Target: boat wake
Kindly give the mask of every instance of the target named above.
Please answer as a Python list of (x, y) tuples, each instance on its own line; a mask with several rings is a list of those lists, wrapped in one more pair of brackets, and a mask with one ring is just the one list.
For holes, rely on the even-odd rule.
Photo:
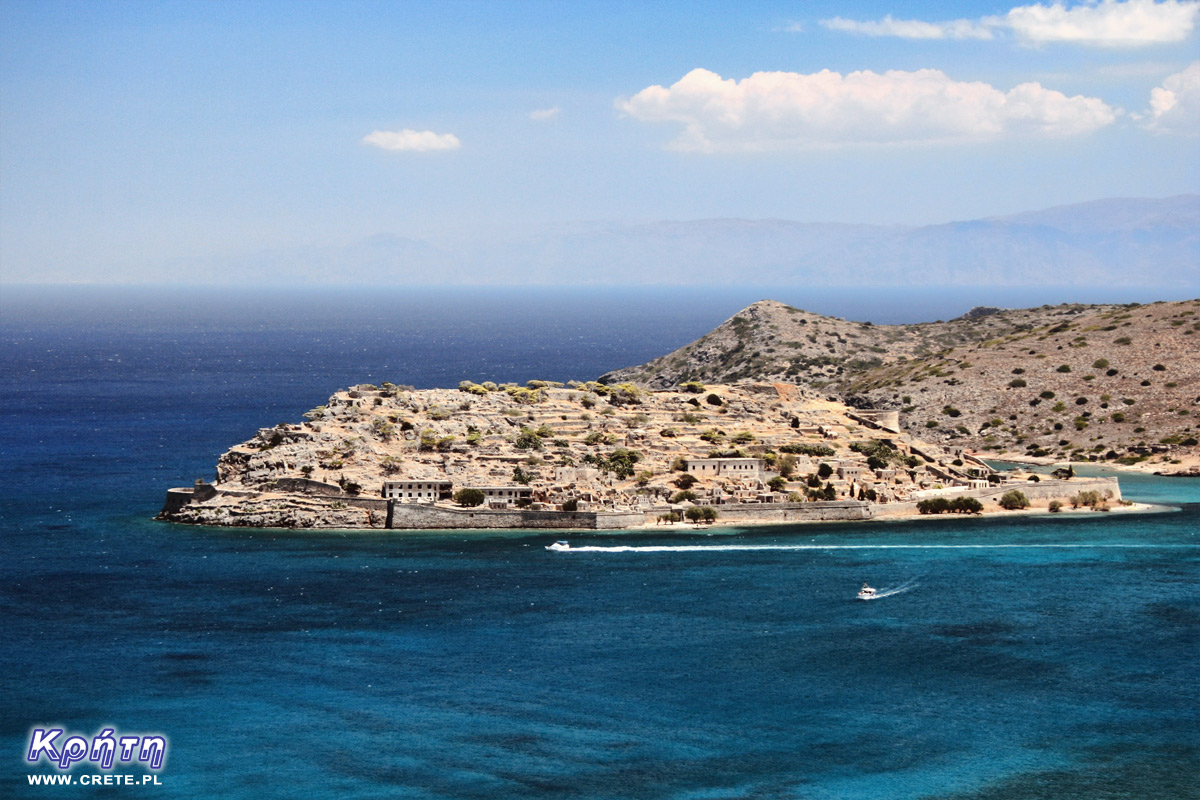
[(849, 545), (825, 544), (769, 545), (657, 545), (635, 546), (629, 545), (607, 546), (571, 546), (564, 552), (577, 553), (643, 553), (698, 552), (763, 551), (821, 551), (844, 550), (978, 550), (1021, 549), (1159, 549), (1200, 548), (1197, 544), (1139, 543), (1120, 544), (1116, 543), (1037, 543), (1029, 544), (875, 544)]
[(864, 597), (860, 595), (859, 599), (866, 600), (876, 600), (906, 592), (911, 590), (920, 586), (914, 578), (897, 586), (876, 590), (870, 597)]

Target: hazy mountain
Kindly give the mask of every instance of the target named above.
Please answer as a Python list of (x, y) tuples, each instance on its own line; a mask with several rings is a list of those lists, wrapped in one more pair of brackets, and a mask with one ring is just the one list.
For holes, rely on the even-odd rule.
[(1033, 285), (1200, 286), (1200, 195), (1186, 195), (1163, 199), (1111, 199), (996, 218), (917, 227), (811, 223), (782, 220), (722, 219), (576, 225), (535, 233), (474, 234), (428, 241), (383, 234), (345, 247), (291, 248), (216, 259), (192, 258), (148, 270), (146, 280), (227, 283), (287, 281), (292, 284), (512, 284), (846, 286), (871, 285)]

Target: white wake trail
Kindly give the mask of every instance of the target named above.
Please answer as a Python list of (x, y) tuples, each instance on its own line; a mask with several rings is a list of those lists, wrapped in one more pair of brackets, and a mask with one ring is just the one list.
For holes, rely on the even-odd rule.
[(1189, 549), (1200, 548), (1200, 544), (1136, 543), (1125, 544), (1083, 543), (1035, 543), (1031, 544), (865, 544), (861, 545), (829, 544), (765, 545), (716, 545), (574, 546), (559, 552), (572, 553), (642, 553), (687, 552), (771, 551), (884, 550), (978, 550), (1011, 549)]

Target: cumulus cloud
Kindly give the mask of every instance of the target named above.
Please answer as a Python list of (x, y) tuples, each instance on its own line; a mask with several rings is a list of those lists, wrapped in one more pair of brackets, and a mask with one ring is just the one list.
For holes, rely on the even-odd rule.
[(857, 21), (837, 17), (819, 21), (822, 26), (831, 30), (875, 37), (895, 37), (913, 39), (990, 39), (994, 37), (991, 27), (985, 24), (964, 19), (934, 23), (915, 20), (897, 20), (888, 15), (878, 21)]
[(876, 21), (855, 21), (838, 17), (820, 21), (821, 25), (831, 30), (870, 36), (885, 36), (912, 39), (991, 39), (997, 30), (1009, 30), (1019, 38), (1031, 44), (1062, 42), (1099, 46), (1123, 47), (1182, 41), (1190, 35), (1200, 18), (1200, 2), (1194, 0), (1101, 0), (1068, 7), (1062, 3), (1025, 5), (1012, 8), (1005, 15), (985, 17), (975, 21), (963, 19), (945, 22), (928, 22), (916, 20), (895, 20), (890, 15)]
[(363, 138), (362, 142), (385, 150), (426, 152), (427, 151), (454, 150), (461, 148), (460, 140), (452, 133), (440, 134), (430, 131), (418, 131), (409, 129), (398, 131), (374, 131)]
[(937, 70), (837, 73), (826, 70), (810, 75), (786, 72), (761, 72), (739, 81), (697, 68), (669, 87), (651, 86), (615, 104), (621, 112), (639, 121), (683, 124), (683, 133), (668, 146), (672, 149), (697, 152), (745, 152), (843, 145), (977, 141), (1013, 136), (1065, 137), (1089, 133), (1114, 121), (1118, 112), (1099, 99), (1067, 95), (1027, 82), (1005, 92), (983, 82), (958, 82)]
[(561, 110), (558, 106), (548, 108), (535, 110), (529, 113), (529, 119), (536, 121), (548, 121), (553, 119), (558, 116)]
[(1149, 111), (1143, 116), (1145, 128), (1162, 133), (1178, 133), (1195, 136), (1200, 135), (1200, 61), (1196, 61), (1180, 72), (1172, 75), (1165, 79), (1162, 86), (1151, 90)]
[(1012, 8), (1000, 21), (1019, 36), (1032, 43), (1065, 42), (1104, 46), (1131, 46), (1182, 41), (1190, 35), (1200, 15), (1200, 2), (1137, 0), (1104, 0), (1097, 4), (1090, 3), (1067, 8), (1059, 2), (1049, 6), (1037, 4)]

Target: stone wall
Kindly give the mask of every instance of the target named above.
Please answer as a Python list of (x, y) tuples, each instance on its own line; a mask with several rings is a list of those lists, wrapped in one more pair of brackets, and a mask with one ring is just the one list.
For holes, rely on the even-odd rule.
[[(712, 507), (718, 512), (718, 523), (722, 524), (743, 521), (768, 522), (843, 521), (872, 519), (872, 504), (861, 501), (846, 500), (790, 503), (736, 504), (723, 504)], [(648, 521), (653, 521), (657, 515), (648, 515)]]
[(520, 509), (455, 509), (427, 505), (393, 503), (388, 527), (395, 529), (501, 529), (505, 528), (610, 530), (630, 527), (642, 524), (646, 518), (641, 512), (577, 512), (539, 511)]

